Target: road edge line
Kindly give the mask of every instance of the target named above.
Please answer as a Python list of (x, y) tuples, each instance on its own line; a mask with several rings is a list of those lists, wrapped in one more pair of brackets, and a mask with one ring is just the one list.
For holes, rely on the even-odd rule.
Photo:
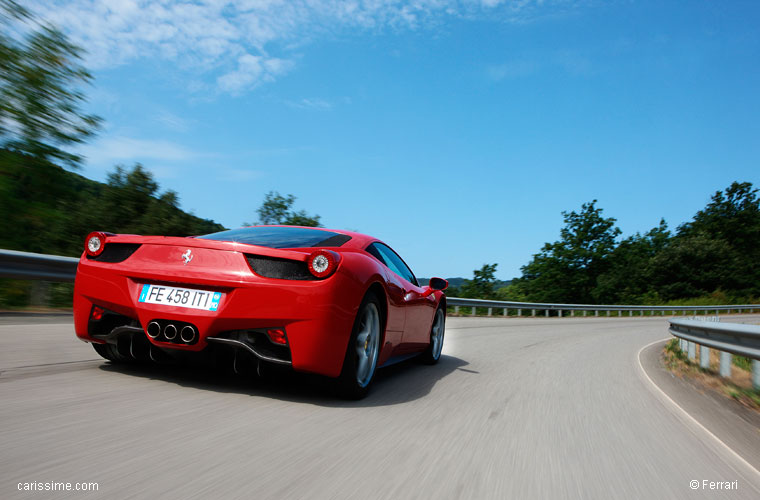
[(657, 343), (666, 342), (673, 337), (666, 338), (654, 341), (640, 348), (636, 355), (636, 358), (640, 372), (654, 389), (656, 389), (656, 395), (660, 396), (661, 401), (667, 401), (675, 408), (680, 411), (681, 416), (685, 417), (686, 421), (690, 423), (710, 437), (734, 458), (753, 472), (760, 478), (760, 471), (751, 464), (738, 453), (702, 424), (675, 401), (656, 384), (646, 372), (641, 361), (641, 353), (646, 349)]

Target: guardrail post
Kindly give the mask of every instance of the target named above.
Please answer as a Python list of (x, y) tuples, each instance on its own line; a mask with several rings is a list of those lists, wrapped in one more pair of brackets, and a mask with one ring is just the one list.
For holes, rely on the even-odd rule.
[(752, 359), (752, 383), (755, 390), (760, 390), (760, 361)]
[(503, 310), (503, 316), (505, 316), (505, 318), (508, 314), (508, 309), (505, 307)]
[(726, 378), (731, 376), (732, 357), (731, 353), (720, 351), (720, 375)]
[(710, 349), (704, 345), (700, 345), (700, 367), (705, 369), (709, 369), (710, 353)]
[(454, 309), (455, 314), (459, 314), (459, 306), (455, 306)]
[(608, 317), (610, 316), (610, 312), (608, 309), (606, 312), (606, 316)]
[(587, 315), (587, 310), (584, 309), (583, 312), (583, 317), (586, 317)]
[(493, 309), (494, 308), (490, 307), (488, 309), (488, 316), (492, 316)]
[(475, 316), (476, 314), (476, 308), (474, 305), (471, 309), (471, 316)]
[(532, 317), (535, 317), (536, 315), (536, 310), (534, 309), (532, 309), (531, 313)]
[(545, 316), (548, 317), (549, 317), (549, 310), (547, 310), (549, 309), (545, 310)]
[(517, 309), (517, 316), (520, 317), (522, 312), (522, 309)]
[(599, 311), (597, 310), (595, 310), (595, 317), (598, 317), (599, 315)]
[(563, 312), (562, 310), (558, 310), (558, 317), (561, 317), (559, 318), (563, 317)]
[(679, 347), (681, 351), (682, 352), (686, 352), (687, 348), (687, 343), (684, 339), (680, 339), (679, 337)]
[(688, 348), (688, 358), (693, 361), (696, 360), (696, 346), (695, 342), (687, 341)]

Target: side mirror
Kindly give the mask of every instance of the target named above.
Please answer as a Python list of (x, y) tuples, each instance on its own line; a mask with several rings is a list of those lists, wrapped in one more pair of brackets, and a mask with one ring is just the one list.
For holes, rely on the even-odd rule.
[(442, 291), (448, 288), (448, 282), (442, 278), (434, 277), (429, 280), (429, 288), (433, 290), (440, 290)]

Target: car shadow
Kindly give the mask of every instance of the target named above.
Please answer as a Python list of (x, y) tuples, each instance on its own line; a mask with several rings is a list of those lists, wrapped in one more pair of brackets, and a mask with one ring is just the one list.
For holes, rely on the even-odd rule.
[(437, 383), (455, 371), (459, 370), (472, 374), (478, 373), (464, 368), (469, 363), (457, 357), (442, 355), (438, 363), (432, 366), (424, 365), (415, 358), (377, 370), (370, 393), (364, 399), (355, 401), (343, 399), (335, 391), (332, 378), (281, 370), (261, 378), (254, 374), (240, 375), (224, 372), (217, 368), (176, 364), (169, 365), (151, 364), (116, 364), (106, 361), (98, 367), (104, 371), (172, 383), (188, 388), (225, 393), (243, 394), (317, 406), (342, 408), (386, 406), (405, 403), (427, 396)]

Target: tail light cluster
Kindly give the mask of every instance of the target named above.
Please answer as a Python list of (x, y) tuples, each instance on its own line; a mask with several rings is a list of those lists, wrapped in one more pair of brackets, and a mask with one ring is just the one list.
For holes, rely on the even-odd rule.
[(85, 250), (87, 254), (92, 257), (96, 257), (102, 253), (105, 247), (106, 239), (105, 233), (101, 232), (92, 232), (87, 236), (85, 244)]
[(326, 278), (333, 274), (336, 270), (340, 261), (340, 255), (334, 251), (321, 249), (310, 254), (305, 262), (301, 261), (257, 255), (246, 254), (246, 259), (253, 272), (261, 277), (292, 280), (318, 280)]
[(106, 263), (118, 263), (122, 262), (131, 256), (141, 245), (136, 243), (107, 242), (107, 237), (113, 233), (95, 232), (91, 232), (87, 237), (85, 241), (85, 252), (88, 259)]
[(322, 250), (318, 250), (309, 255), (307, 262), (308, 268), (312, 275), (320, 279), (325, 278), (334, 273), (338, 266), (341, 256), (332, 250)]

